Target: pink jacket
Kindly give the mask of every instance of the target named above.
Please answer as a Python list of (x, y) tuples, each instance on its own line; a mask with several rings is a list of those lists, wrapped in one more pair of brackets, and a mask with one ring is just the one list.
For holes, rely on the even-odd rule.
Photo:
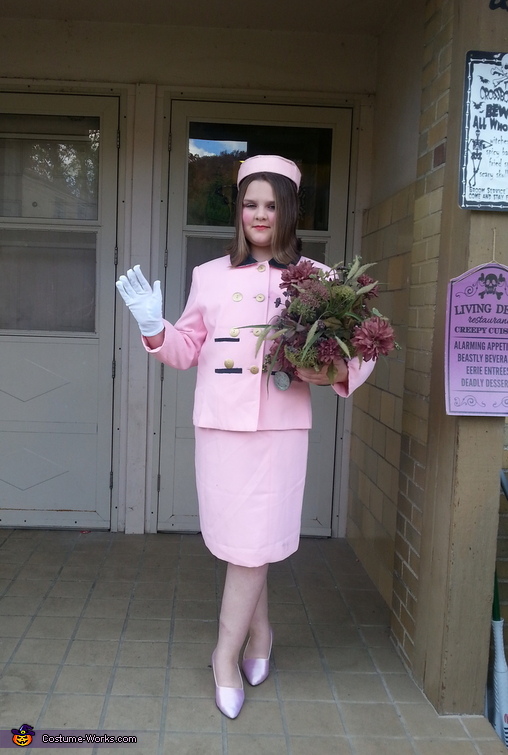
[[(278, 312), (273, 302), (281, 296), (281, 269), (268, 263), (254, 262), (231, 268), (228, 255), (196, 267), (193, 272), (192, 285), (186, 306), (175, 326), (165, 321), (165, 338), (161, 347), (151, 350), (143, 338), (145, 349), (160, 361), (177, 369), (185, 369), (198, 365), (193, 418), (194, 424), (200, 427), (239, 431), (251, 431), (271, 429), (305, 429), (311, 427), (311, 411), (310, 392), (308, 383), (293, 381), (287, 391), (276, 389), (271, 377), (267, 389), (267, 374), (262, 372), (263, 349), (255, 353), (258, 333), (255, 327), (242, 327), (266, 324)], [(349, 376), (347, 384), (334, 384), (333, 388), (339, 396), (347, 397), (368, 378), (374, 366), (374, 361), (360, 363), (356, 358), (348, 362)]]

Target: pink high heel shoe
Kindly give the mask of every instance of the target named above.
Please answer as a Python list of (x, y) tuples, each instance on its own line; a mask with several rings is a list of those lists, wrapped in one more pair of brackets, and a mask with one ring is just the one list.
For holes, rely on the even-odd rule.
[[(217, 684), (214, 659), (215, 653), (213, 653), (211, 661), (215, 685), (215, 698), (218, 709), (226, 716), (231, 719), (235, 719), (240, 712), (244, 703), (245, 697), (243, 686), (243, 679), (241, 688), (226, 687), (222, 687)], [(240, 670), (238, 669), (240, 677)]]
[(273, 640), (273, 633), (270, 628), (270, 646), (267, 658), (255, 658), (251, 659), (245, 658), (245, 652), (249, 643), (247, 641), (247, 645), (244, 651), (244, 656), (242, 662), (242, 670), (247, 680), (251, 686), (256, 686), (265, 681), (269, 674), (269, 670), (270, 658)]

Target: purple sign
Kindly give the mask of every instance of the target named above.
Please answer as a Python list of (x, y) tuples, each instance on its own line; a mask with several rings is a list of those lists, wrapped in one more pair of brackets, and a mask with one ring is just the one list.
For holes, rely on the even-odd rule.
[(445, 377), (446, 411), (449, 415), (508, 416), (508, 268), (500, 264), (493, 262), (472, 269), (450, 281), (448, 289), (445, 358)]

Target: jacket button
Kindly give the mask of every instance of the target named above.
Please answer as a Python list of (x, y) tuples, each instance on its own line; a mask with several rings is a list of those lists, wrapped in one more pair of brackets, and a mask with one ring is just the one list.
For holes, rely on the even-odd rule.
[(266, 270), (266, 266), (264, 264), (260, 264), (257, 268), (258, 271), (260, 272), (264, 272)]
[(251, 332), (256, 336), (260, 336), (262, 332), (262, 329), (260, 328), (256, 328)]
[(235, 338), (238, 337), (239, 333), (239, 328), (231, 328), (230, 331), (230, 336)]
[(265, 295), (263, 294), (259, 294), (254, 298), (259, 302), (263, 302), (265, 299)]
[(250, 372), (253, 374), (257, 374), (259, 372), (259, 368), (257, 366), (254, 366), (250, 367)]
[(232, 297), (233, 301), (238, 302), (242, 300), (243, 299), (243, 295), (239, 292), (235, 292)]
[(234, 366), (234, 361), (231, 359), (226, 359), (224, 362), (224, 364), (225, 368), (230, 369), (232, 369)]

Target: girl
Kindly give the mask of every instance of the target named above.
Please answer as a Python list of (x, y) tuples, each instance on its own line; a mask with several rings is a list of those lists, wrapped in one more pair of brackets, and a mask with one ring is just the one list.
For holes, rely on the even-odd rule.
[[(193, 417), (196, 442), (196, 475), (201, 530), (205, 543), (213, 555), (228, 562), (219, 622), (218, 641), (212, 657), (217, 706), (227, 717), (236, 718), (244, 702), (243, 682), (239, 667), (240, 650), (248, 636), (241, 663), (243, 672), (250, 685), (258, 685), (268, 677), (272, 638), (268, 616), (267, 581), (268, 563), (283, 560), (298, 549), (309, 430), (311, 422), (309, 383), (328, 386), (327, 368), (298, 370), (299, 381), (293, 381), (286, 390), (279, 390), (271, 377), (267, 391), (262, 350), (256, 355), (259, 330), (248, 325), (268, 323), (276, 313), (274, 301), (280, 297), (281, 271), (300, 260), (300, 244), (296, 234), (300, 172), (293, 162), (279, 156), (259, 155), (242, 162), (239, 172), (235, 238), (228, 249), (229, 254), (195, 268), (188, 303), (175, 326), (162, 319), (162, 300), (159, 280), (151, 287), (137, 265), (118, 280), (117, 289), (139, 324), (146, 350), (164, 363), (181, 370), (198, 365)], [(338, 359), (336, 365), (336, 383), (331, 387), (345, 398), (369, 376), (374, 363)]]

